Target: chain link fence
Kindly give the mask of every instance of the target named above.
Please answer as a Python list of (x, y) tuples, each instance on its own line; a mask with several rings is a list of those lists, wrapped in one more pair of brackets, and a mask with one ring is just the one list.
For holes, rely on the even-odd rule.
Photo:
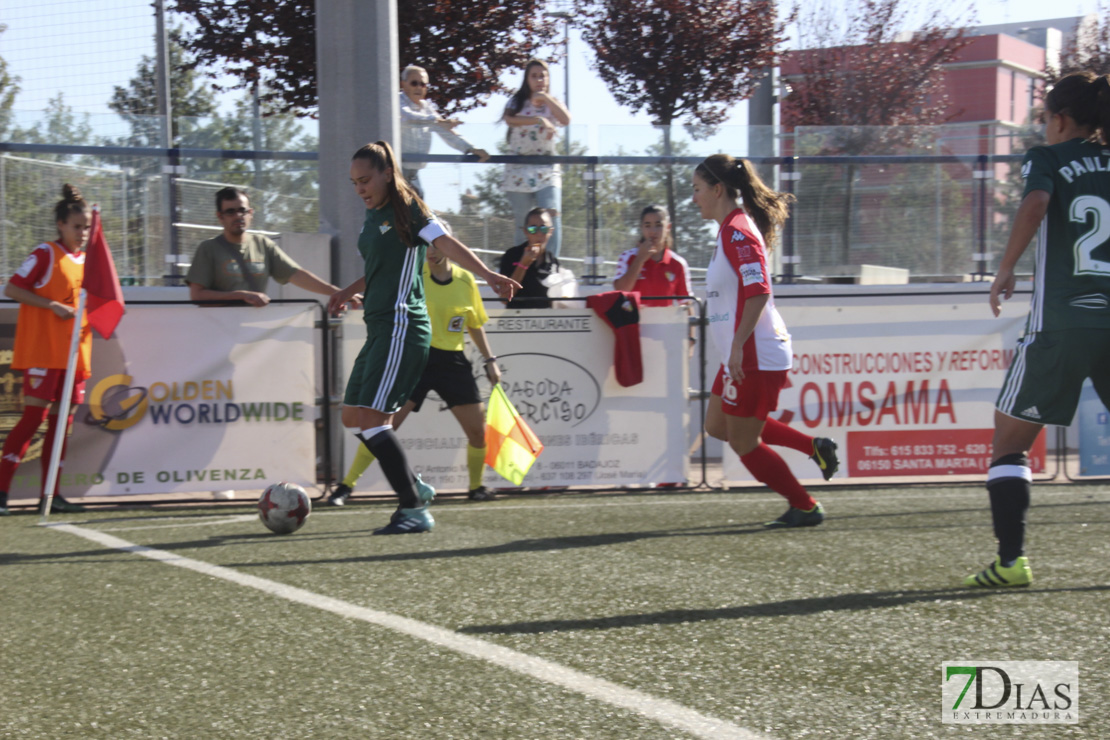
[[(665, 147), (660, 130), (641, 126), (632, 131), (575, 132), (573, 158), (563, 165), (563, 248), (560, 256), (579, 274), (611, 278), (616, 257), (636, 244), (640, 211), (649, 204), (671, 205), (675, 246), (698, 275), (708, 264), (714, 249), (715, 226), (701, 219), (689, 196), (693, 168), (703, 156), (722, 150), (750, 156), (769, 185), (796, 194), (792, 217), (774, 256), (774, 269), (788, 279), (853, 280), (865, 265), (893, 268), (912, 280), (964, 280), (993, 272), (1021, 194), (1019, 154), (1036, 140), (1032, 130), (962, 130), (952, 127), (873, 129), (800, 128), (791, 135), (740, 128), (708, 134), (675, 130)], [(318, 232), (318, 174), (313, 152), (271, 152), (242, 149), (182, 150), (173, 159), (145, 146), (119, 146), (119, 137), (93, 137), (88, 146), (0, 142), (0, 274), (10, 275), (35, 245), (56, 235), (51, 212), (65, 182), (73, 183), (101, 207), (107, 236), (124, 283), (156, 285), (182, 272), (199, 243), (219, 233), (215, 213), (214, 192), (230, 184), (248, 190), (255, 211), (254, 228), (267, 233)], [(421, 170), (421, 185), (459, 237), (495, 266), (499, 255), (515, 243), (515, 228), (499, 185), (503, 165), (441, 156)], [(478, 131), (477, 144), (495, 150), (496, 128)], [(173, 195), (172, 229), (167, 228), (170, 191)], [(756, 140), (761, 151), (744, 152)], [(218, 138), (190, 143), (221, 144)]]

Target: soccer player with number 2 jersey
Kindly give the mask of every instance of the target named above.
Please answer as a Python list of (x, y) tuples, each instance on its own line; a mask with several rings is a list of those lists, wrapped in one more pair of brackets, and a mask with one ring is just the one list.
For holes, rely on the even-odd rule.
[(1033, 293), (1026, 326), (996, 403), (992, 456), (987, 482), (998, 552), (993, 564), (963, 580), (965, 586), (992, 587), (1028, 586), (1033, 578), (1024, 549), (1025, 520), (1030, 503), (1032, 478), (1028, 452), (1045, 424), (1069, 426), (1077, 408), (1084, 379), (1090, 378), (1103, 403), (1110, 407), (1110, 76), (1086, 72), (1068, 75), (1047, 92), (1044, 109), (1047, 145), (1029, 149), (1022, 164), (1024, 192), (990, 295), (990, 306), (997, 317), (1003, 299), (1011, 298), (1015, 284), (1015, 266), (1035, 236), (1036, 244)]
[(710, 156), (697, 167), (693, 176), (693, 199), (703, 218), (716, 220), (720, 226), (715, 251), (707, 271), (707, 303), (710, 338), (722, 362), (713, 387), (706, 419), (706, 431), (711, 435), (727, 442), (754, 477), (788, 500), (790, 508), (780, 517), (764, 525), (770, 528), (810, 527), (823, 523), (825, 511), (798, 481), (785, 461), (769, 445), (787, 446), (809, 455), (819, 465), (826, 480), (838, 470), (835, 442), (826, 438), (814, 438), (768, 417), (775, 409), (793, 359), (790, 335), (774, 305), (767, 261), (768, 242), (773, 244), (776, 229), (787, 219), (790, 196), (767, 188), (748, 161), (722, 154)]

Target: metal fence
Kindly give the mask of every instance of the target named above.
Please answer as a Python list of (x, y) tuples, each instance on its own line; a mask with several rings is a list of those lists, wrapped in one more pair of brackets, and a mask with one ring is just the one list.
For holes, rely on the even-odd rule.
[[(560, 164), (563, 169), (563, 260), (583, 263), (576, 271), (600, 283), (611, 278), (616, 257), (636, 243), (640, 209), (651, 202), (672, 203), (676, 247), (698, 274), (713, 254), (715, 227), (699, 217), (689, 198), (692, 170), (707, 154), (722, 150), (742, 154), (752, 141), (771, 142), (746, 153), (771, 185), (798, 197), (773, 259), (775, 272), (785, 281), (818, 280), (839, 282), (857, 280), (878, 268), (879, 280), (955, 281), (981, 278), (993, 272), (1020, 196), (1019, 151), (1031, 142), (1032, 132), (1005, 131), (959, 135), (950, 127), (903, 129), (799, 129), (791, 135), (756, 135), (749, 129), (704, 140), (689, 137), (671, 142), (671, 156), (662, 155), (657, 130), (638, 131), (639, 138), (609, 132), (591, 145), (580, 137), (572, 141), (572, 150), (613, 152), (528, 160)], [(65, 181), (79, 185), (89, 200), (101, 203), (107, 235), (124, 281), (136, 284), (160, 284), (188, 263), (199, 242), (216, 234), (214, 192), (225, 185), (244, 187), (251, 193), (257, 230), (272, 232), (317, 232), (318, 224), (316, 152), (53, 144), (0, 141), (0, 271), (8, 276), (35, 244), (54, 235), (51, 210)], [(405, 155), (409, 162), (426, 162), (420, 180), (430, 200), (465, 242), (495, 265), (495, 257), (513, 244), (514, 226), (497, 186), (502, 164), (525, 159), (501, 155), (484, 164), (456, 154)]]

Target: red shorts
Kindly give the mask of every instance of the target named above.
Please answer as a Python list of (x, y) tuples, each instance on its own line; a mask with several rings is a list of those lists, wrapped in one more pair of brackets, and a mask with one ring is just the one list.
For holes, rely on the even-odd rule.
[[(66, 371), (62, 369), (29, 368), (24, 371), (23, 394), (27, 396), (50, 402), (58, 401), (62, 395)], [(85, 397), (85, 379), (79, 379), (75, 381), (71, 402), (71, 408), (82, 403)]]
[(722, 409), (725, 414), (738, 417), (766, 420), (771, 412), (776, 410), (781, 389), (786, 385), (788, 371), (749, 371), (738, 386), (725, 373), (723, 365), (718, 372), (712, 388), (712, 394), (721, 397)]

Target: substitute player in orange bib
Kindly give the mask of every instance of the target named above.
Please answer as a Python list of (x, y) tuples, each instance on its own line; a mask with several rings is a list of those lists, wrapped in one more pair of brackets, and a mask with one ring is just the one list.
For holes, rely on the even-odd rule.
[(806, 453), (818, 464), (826, 481), (838, 470), (837, 445), (829, 438), (814, 438), (771, 418), (794, 357), (789, 332), (775, 308), (767, 260), (768, 244), (773, 244), (776, 229), (787, 219), (790, 196), (772, 190), (763, 183), (748, 161), (718, 153), (698, 164), (693, 176), (693, 199), (703, 218), (715, 220), (719, 225), (716, 249), (707, 271), (707, 303), (710, 339), (721, 361), (707, 410), (706, 432), (727, 442), (754, 477), (788, 500), (790, 507), (781, 517), (765, 524), (769, 528), (809, 527), (823, 523), (824, 510), (797, 480), (787, 464), (769, 445), (785, 446)]
[[(59, 239), (41, 244), (35, 248), (5, 286), (4, 296), (21, 303), (17, 323), (12, 370), (24, 370), (24, 410), (21, 418), (7, 435), (0, 460), (0, 516), (8, 513), (8, 492), (15, 472), (27, 450), (33, 436), (45, 419), (49, 421), (41, 455), (42, 479), (44, 487), (58, 421), (55, 403), (61, 399), (78, 297), (83, 282), (85, 255), (83, 250), (89, 236), (89, 209), (77, 188), (67, 184), (63, 188), (63, 197), (54, 208)], [(82, 326), (71, 409), (84, 401), (85, 382), (91, 373), (91, 335), (86, 316), (82, 316)], [(68, 502), (55, 491), (51, 506), (53, 512), (79, 512), (84, 508)], [(72, 410), (66, 421), (67, 435), (72, 418)], [(63, 437), (62, 463), (65, 457), (65, 442)]]

